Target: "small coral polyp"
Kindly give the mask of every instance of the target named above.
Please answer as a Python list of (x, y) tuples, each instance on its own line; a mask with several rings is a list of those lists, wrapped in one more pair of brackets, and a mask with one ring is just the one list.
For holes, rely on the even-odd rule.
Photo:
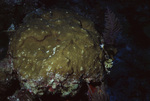
[(93, 22), (73, 12), (64, 10), (56, 9), (49, 11), (37, 16), (37, 15), (33, 16), (33, 15), (26, 18), (26, 22), (20, 26), (13, 37), (11, 38), (9, 51), (13, 59), (14, 69), (18, 71), (18, 75), (20, 76), (20, 82), (24, 85), (21, 85), (35, 94), (43, 95), (44, 89), (39, 89), (42, 88), (49, 87), (49, 91), (53, 93), (61, 92), (62, 96), (75, 95), (80, 88), (80, 80), (82, 79), (88, 82), (91, 82), (88, 80), (99, 81), (103, 73), (103, 67), (101, 62), (104, 58), (103, 50), (99, 46), (99, 42), (101, 38), (100, 34), (95, 30)]

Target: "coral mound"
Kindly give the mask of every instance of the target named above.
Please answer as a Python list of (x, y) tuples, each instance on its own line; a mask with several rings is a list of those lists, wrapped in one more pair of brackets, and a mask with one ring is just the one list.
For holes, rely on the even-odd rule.
[(62, 96), (71, 95), (75, 95), (80, 87), (80, 79), (84, 80), (89, 83), (91, 81), (89, 80), (98, 81), (103, 74), (103, 68), (102, 63), (104, 56), (103, 50), (99, 46), (99, 42), (101, 39), (101, 37), (95, 29), (93, 22), (73, 12), (64, 10), (55, 9), (47, 12), (46, 11), (39, 15), (33, 14), (25, 18), (25, 22), (20, 26), (13, 37), (11, 38), (9, 51), (13, 59), (13, 63), (14, 69), (18, 71), (18, 75), (20, 76), (20, 80), (22, 84), (22, 86), (29, 90), (35, 94), (43, 95), (44, 90), (43, 88), (49, 87), (49, 91), (53, 93), (61, 93)]

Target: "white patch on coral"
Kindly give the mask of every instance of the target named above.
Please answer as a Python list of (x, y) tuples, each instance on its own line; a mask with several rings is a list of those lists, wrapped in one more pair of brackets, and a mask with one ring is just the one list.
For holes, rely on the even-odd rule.
[(45, 52), (48, 53), (49, 53), (49, 49), (48, 51)]
[(54, 47), (53, 50), (53, 54), (51, 55), (54, 55), (56, 51), (56, 47)]

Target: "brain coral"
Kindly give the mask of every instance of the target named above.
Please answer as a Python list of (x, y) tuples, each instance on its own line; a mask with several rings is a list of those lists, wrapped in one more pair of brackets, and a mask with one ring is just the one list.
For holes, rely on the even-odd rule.
[(91, 80), (95, 81), (99, 80), (103, 73), (103, 69), (101, 61), (103, 60), (103, 50), (99, 46), (99, 41), (101, 38), (96, 30), (95, 30), (93, 22), (77, 14), (70, 11), (54, 9), (47, 12), (44, 12), (40, 15), (33, 15), (26, 18), (26, 22), (19, 27), (15, 34), (11, 39), (9, 52), (13, 58), (13, 63), (14, 69), (18, 71), (18, 75), (20, 76), (20, 81), (23, 87), (30, 90), (35, 94), (43, 94), (43, 89), (39, 88), (45, 87), (49, 87), (49, 92), (55, 93), (60, 92), (63, 96), (76, 94), (80, 86), (80, 80), (82, 79), (88, 82)]

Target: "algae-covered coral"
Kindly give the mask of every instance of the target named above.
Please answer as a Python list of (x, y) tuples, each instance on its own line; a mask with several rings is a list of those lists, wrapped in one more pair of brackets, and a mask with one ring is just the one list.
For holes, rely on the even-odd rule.
[(99, 46), (99, 40), (101, 40), (101, 37), (95, 29), (93, 22), (77, 14), (70, 11), (54, 9), (47, 12), (43, 12), (43, 14), (39, 15), (33, 15), (26, 18), (26, 22), (19, 27), (15, 34), (11, 39), (9, 52), (13, 58), (14, 69), (17, 70), (20, 77), (20, 80), (24, 87), (29, 90), (35, 94), (43, 94), (43, 89), (39, 89), (42, 87), (49, 87), (49, 91), (54, 93), (61, 92), (62, 96), (71, 95), (75, 95), (80, 87), (80, 80), (82, 79), (88, 82), (91, 80), (95, 81), (99, 81), (101, 76), (103, 75), (103, 68), (102, 63), (104, 56), (103, 50)]

